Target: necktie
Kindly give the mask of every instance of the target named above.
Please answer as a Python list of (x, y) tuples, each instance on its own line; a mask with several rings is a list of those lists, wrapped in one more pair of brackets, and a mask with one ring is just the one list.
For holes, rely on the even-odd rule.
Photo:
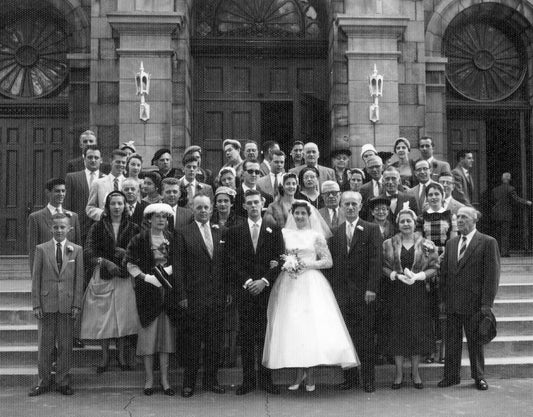
[(257, 223), (254, 223), (252, 227), (252, 234), (251, 234), (254, 251), (255, 252), (257, 248), (258, 239), (259, 235), (259, 227)]
[(347, 227), (347, 240), (348, 252), (350, 249), (353, 236), (353, 224), (349, 222), (346, 223)]
[(274, 196), (277, 196), (279, 191), (278, 189), (279, 185), (278, 180), (278, 175), (276, 174), (274, 174)]
[(59, 243), (56, 243), (56, 261), (58, 268), (59, 271), (61, 271), (62, 265), (62, 252), (61, 243), (57, 242)]
[(115, 177), (114, 182), (113, 180), (114, 189), (115, 191), (119, 191), (119, 182), (118, 177)]
[(212, 259), (213, 256), (213, 244), (212, 237), (210, 229), (207, 224), (208, 223), (203, 223), (202, 226), (203, 232), (204, 242), (207, 248), (209, 254)]
[(390, 196), (390, 211), (391, 213), (395, 213), (396, 212), (398, 195), (396, 194)]
[(419, 197), (419, 208), (421, 211), (424, 205), (425, 199), (426, 193), (425, 195), (426, 186), (424, 183), (421, 187), (421, 191)]
[(458, 261), (460, 261), (463, 257), (466, 250), (467, 244), (466, 245), (467, 240), (466, 236), (462, 236), (461, 241), (461, 245), (458, 258)]
[(333, 209), (333, 213), (331, 221), (332, 227), (337, 227), (338, 223), (338, 220), (337, 209)]
[(129, 206), (129, 212), (130, 216), (132, 216), (134, 212), (134, 206), (135, 205), (131, 204)]
[(188, 203), (191, 204), (194, 196), (194, 192), (193, 185), (194, 184), (190, 183), (186, 186), (187, 191), (187, 195)]
[(89, 188), (91, 188), (91, 186), (94, 180), (95, 174), (94, 172), (90, 172), (89, 183)]

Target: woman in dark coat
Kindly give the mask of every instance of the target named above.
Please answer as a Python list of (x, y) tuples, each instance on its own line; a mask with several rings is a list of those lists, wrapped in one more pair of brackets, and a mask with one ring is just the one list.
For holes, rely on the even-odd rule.
[(396, 374), (392, 389), (398, 389), (402, 386), (404, 357), (410, 357), (412, 381), (415, 388), (422, 389), (423, 385), (419, 373), (420, 356), (432, 352), (435, 346), (435, 339), (431, 319), (431, 306), (430, 299), (426, 290), (425, 281), (432, 278), (436, 274), (438, 266), (438, 255), (434, 243), (423, 238), (419, 233), (415, 233), (416, 215), (411, 209), (403, 209), (398, 213), (397, 220), (400, 232), (383, 243), (383, 266), (384, 294), (383, 319), (380, 331), (385, 354), (395, 357)]
[(132, 282), (123, 262), (125, 256), (128, 243), (139, 231), (138, 226), (129, 220), (129, 216), (125, 212), (125, 195), (119, 191), (112, 191), (106, 198), (104, 213), (100, 221), (92, 225), (88, 235), (84, 251), (85, 262), (88, 266), (91, 277), (84, 302), (83, 314), (81, 324), (81, 337), (85, 339), (100, 340), (102, 348), (102, 363), (97, 368), (97, 373), (102, 373), (107, 369), (110, 360), (109, 349), (110, 340), (115, 338), (118, 354), (118, 362), (121, 369), (126, 370), (130, 369), (126, 354), (127, 336), (135, 335), (139, 327), (139, 323)]
[(158, 352), (160, 365), (161, 383), (165, 395), (174, 395), (175, 391), (170, 386), (168, 378), (169, 354), (175, 352), (176, 335), (175, 324), (175, 313), (178, 305), (186, 303), (183, 285), (173, 280), (171, 270), (167, 268), (166, 273), (167, 284), (156, 277), (154, 267), (159, 266), (167, 267), (172, 257), (173, 245), (173, 237), (167, 227), (168, 219), (173, 213), (169, 205), (162, 203), (156, 203), (146, 207), (144, 212), (145, 218), (150, 224), (150, 230), (144, 230), (132, 239), (127, 250), (126, 259), (128, 271), (135, 279), (135, 293), (141, 326), (138, 332), (137, 355), (143, 357), (146, 375), (144, 390), (144, 395), (152, 395), (154, 382), (153, 368), (154, 356)]

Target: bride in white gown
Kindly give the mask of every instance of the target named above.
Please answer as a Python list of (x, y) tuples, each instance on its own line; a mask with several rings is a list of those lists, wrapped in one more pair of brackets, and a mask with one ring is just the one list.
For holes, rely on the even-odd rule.
[(358, 366), (360, 362), (329, 283), (320, 270), (331, 268), (332, 260), (326, 241), (330, 234), (329, 229), (318, 212), (305, 201), (297, 200), (292, 204), (292, 212), (288, 219), (286, 226), (282, 231), (287, 253), (297, 253), (303, 267), (302, 271), (296, 274), (283, 271), (275, 282), (269, 300), (267, 315), (268, 321), (263, 356), (263, 365), (269, 369), (290, 368), (299, 368), (295, 384), (288, 387), (291, 391), (298, 389), (301, 383), (305, 383), (307, 392), (315, 389), (312, 367), (319, 365), (336, 365), (346, 368)]

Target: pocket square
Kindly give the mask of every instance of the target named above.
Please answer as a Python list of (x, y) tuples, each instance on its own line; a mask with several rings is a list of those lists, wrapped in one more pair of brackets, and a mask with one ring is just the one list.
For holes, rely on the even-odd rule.
[(75, 262), (75, 260), (70, 260), (66, 263), (71, 263)]

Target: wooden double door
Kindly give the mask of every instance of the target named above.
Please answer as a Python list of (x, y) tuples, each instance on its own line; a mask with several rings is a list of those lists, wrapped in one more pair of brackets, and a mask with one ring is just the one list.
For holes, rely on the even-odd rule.
[(215, 57), (199, 57), (195, 59), (194, 102), (194, 124), (193, 141), (204, 149), (203, 165), (217, 171), (223, 164), (222, 141), (230, 137), (241, 141), (254, 140), (260, 145), (267, 140), (274, 140), (280, 143), (281, 148), (288, 154), (295, 140), (314, 141), (318, 143), (324, 156), (329, 150), (329, 131), (327, 105), (327, 82), (324, 59), (259, 58)]
[(50, 178), (64, 175), (64, 165), (67, 145), (67, 118), (56, 118), (52, 119), (27, 117), (29, 118), (0, 118), (0, 255), (26, 254), (26, 223), (28, 214), (46, 205), (47, 201), (44, 189), (46, 181)]

